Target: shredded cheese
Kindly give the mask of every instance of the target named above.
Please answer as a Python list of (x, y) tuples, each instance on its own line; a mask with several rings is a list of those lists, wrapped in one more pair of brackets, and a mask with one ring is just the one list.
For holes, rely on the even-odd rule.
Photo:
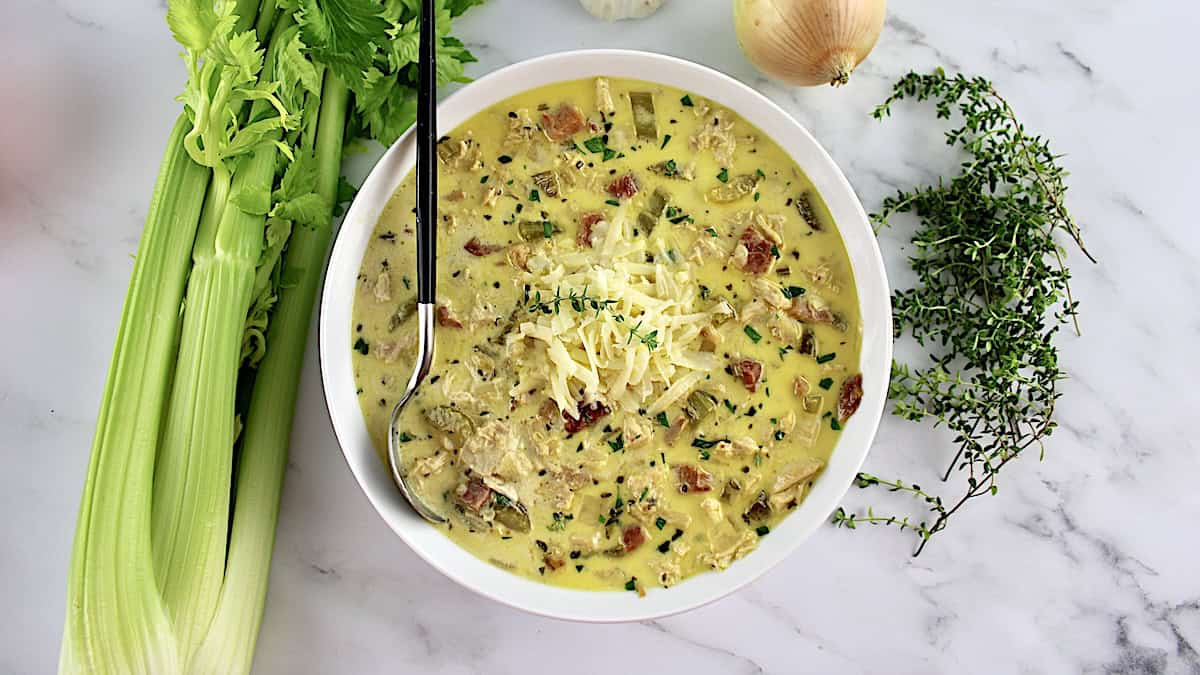
[[(542, 253), (531, 257), (522, 281), (529, 285), (530, 300), (551, 308), (551, 312), (533, 312), (508, 340), (533, 339), (537, 347), (527, 351), (518, 367), (526, 371), (520, 379), (526, 382), (544, 377), (560, 410), (578, 418), (578, 402), (600, 402), (610, 407), (638, 410), (654, 415), (687, 396), (719, 363), (713, 354), (700, 351), (701, 334), (711, 315), (699, 309), (697, 287), (690, 267), (677, 252), (673, 257), (660, 241), (654, 263), (646, 262), (647, 239), (631, 236), (627, 207), (622, 205), (611, 222), (601, 221), (593, 227), (596, 248), (549, 257)], [(570, 300), (587, 294), (582, 303)]]

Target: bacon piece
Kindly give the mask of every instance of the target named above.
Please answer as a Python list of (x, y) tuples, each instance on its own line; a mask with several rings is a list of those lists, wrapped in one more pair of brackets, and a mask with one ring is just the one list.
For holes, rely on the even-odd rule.
[(711, 490), (711, 483), (712, 475), (703, 469), (689, 464), (684, 464), (676, 467), (677, 476), (680, 484), (679, 489), (681, 493), (698, 492), (706, 492)]
[(634, 175), (631, 173), (620, 177), (609, 184), (606, 189), (608, 193), (618, 198), (626, 199), (632, 197), (638, 192), (639, 188), (637, 181)]
[(832, 324), (836, 323), (836, 315), (827, 307), (816, 306), (808, 297), (795, 297), (786, 311), (787, 315), (802, 322)]
[(597, 401), (589, 404), (582, 404), (577, 406), (581, 417), (577, 418), (572, 417), (567, 411), (563, 411), (562, 415), (565, 421), (565, 428), (569, 436), (592, 425), (601, 418), (609, 414), (610, 410), (605, 406)]
[(591, 248), (592, 246), (592, 229), (594, 225), (604, 219), (604, 214), (600, 212), (590, 212), (582, 215), (579, 229), (576, 240), (577, 246)]
[(439, 305), (436, 310), (436, 314), (438, 325), (445, 327), (458, 328), (463, 328), (463, 324), (458, 319), (454, 317), (449, 308), (445, 306)]
[(771, 241), (764, 237), (754, 227), (747, 227), (743, 232), (738, 242), (747, 249), (747, 257), (742, 269), (747, 272), (754, 274), (763, 274), (768, 270), (774, 257)]
[(731, 364), (730, 371), (734, 376), (740, 378), (748, 391), (752, 393), (756, 392), (757, 385), (760, 380), (762, 372), (762, 364), (756, 361), (749, 359), (742, 359)]
[(863, 394), (862, 383), (862, 375), (859, 373), (847, 378), (842, 385), (838, 402), (838, 413), (840, 421), (844, 422), (857, 411), (862, 399)]
[(491, 498), (493, 491), (478, 478), (471, 478), (466, 485), (465, 491), (461, 494), (457, 496), (459, 503), (471, 510), (477, 513)]
[(565, 561), (560, 557), (548, 554), (543, 556), (543, 561), (548, 568), (552, 571), (556, 571), (565, 565)]
[(646, 539), (645, 532), (640, 525), (632, 525), (625, 528), (622, 533), (622, 542), (625, 553), (630, 553), (639, 547)]
[(563, 103), (553, 114), (547, 113), (542, 113), (542, 125), (548, 137), (555, 141), (562, 141), (572, 136), (584, 128), (586, 120), (582, 112), (576, 106)]
[(482, 243), (477, 237), (473, 237), (464, 245), (464, 249), (471, 254), (478, 257), (483, 257), (491, 254), (503, 249), (504, 247), (496, 245), (486, 244)]

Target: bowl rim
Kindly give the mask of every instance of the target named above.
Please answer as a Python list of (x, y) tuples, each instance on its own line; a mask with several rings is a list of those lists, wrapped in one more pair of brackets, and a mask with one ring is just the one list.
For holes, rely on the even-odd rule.
[(467, 589), (509, 606), (551, 618), (602, 623), (649, 620), (687, 611), (720, 599), (754, 581), (795, 551), (828, 517), (847, 490), (870, 449), (883, 413), (892, 354), (890, 291), (880, 250), (864, 209), (840, 168), (804, 126), (763, 94), (717, 70), (684, 59), (646, 51), (615, 49), (589, 49), (552, 53), (517, 62), (487, 74), (446, 97), (439, 105), (439, 133), (446, 133), (484, 109), (527, 90), (558, 82), (601, 76), (637, 79), (687, 90), (737, 112), (781, 146), (806, 173), (832, 214), (851, 260), (863, 321), (860, 369), (864, 376), (864, 396), (858, 412), (845, 426), (826, 467), (801, 505), (782, 520), (754, 551), (721, 572), (697, 574), (668, 589), (653, 587), (642, 597), (632, 593), (567, 589), (530, 580), (483, 562), (415, 515), (399, 494), (370, 440), (355, 392), (350, 342), (354, 293), (360, 262), (380, 213), (414, 162), (413, 127), (387, 149), (367, 176), (335, 236), (323, 283), (318, 321), (318, 348), (325, 405), (337, 440), (352, 475), (379, 516), (422, 560)]

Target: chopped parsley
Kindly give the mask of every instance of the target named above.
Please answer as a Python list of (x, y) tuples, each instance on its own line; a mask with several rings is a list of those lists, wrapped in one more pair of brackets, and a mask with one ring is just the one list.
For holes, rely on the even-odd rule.
[(750, 325), (745, 325), (744, 330), (745, 334), (756, 344), (762, 339), (762, 335), (755, 329)]
[(665, 148), (672, 138), (671, 134), (666, 134), (662, 143), (660, 147), (660, 149), (665, 149)]
[(832, 378), (825, 377), (821, 379), (818, 384), (818, 386), (825, 390), (829, 390), (832, 386), (833, 382)]
[(359, 337), (353, 346), (354, 350), (359, 351), (363, 356), (368, 355), (369, 351), (369, 344), (361, 337)]
[(700, 297), (705, 300), (709, 298), (711, 294), (711, 289), (704, 285), (700, 285)]
[(761, 525), (756, 528), (756, 534), (761, 537), (767, 535), (770, 531), (769, 527), (765, 525)]
[(667, 414), (664, 412), (659, 412), (655, 418), (658, 423), (664, 427), (670, 428), (670, 423)]
[(490, 177), (489, 175), (483, 175), (480, 180), (480, 184), (486, 184)]
[(616, 157), (617, 157), (617, 152), (607, 147), (603, 149), (602, 161), (608, 161)]
[(760, 192), (757, 191), (753, 193), (753, 201), (758, 202), (760, 199)]
[(842, 426), (840, 422), (837, 417), (831, 417), (831, 430), (838, 431), (842, 430)]
[(786, 298), (790, 299), (804, 295), (807, 291), (803, 287), (797, 286), (787, 286), (782, 289), (783, 293)]
[(401, 433), (397, 436), (397, 440), (402, 443), (407, 443), (412, 441), (416, 437), (414, 437), (406, 431)]
[(540, 202), (540, 197), (538, 189), (534, 189), (530, 191), (529, 197), (529, 201), (534, 202)]
[(601, 137), (598, 136), (587, 139), (584, 143), (584, 147), (592, 153), (602, 153), (605, 149), (605, 142)]
[(705, 230), (710, 236), (715, 238), (719, 237), (719, 234), (714, 228), (710, 227)]
[(655, 525), (657, 529), (661, 531), (665, 526), (668, 522), (662, 517), (660, 516), (655, 519)]
[(637, 582), (636, 577), (632, 577), (625, 583), (624, 587), (626, 591), (637, 591)]
[(615, 452), (621, 451), (625, 446), (623, 434), (618, 434), (616, 439), (607, 442), (612, 451)]
[(695, 105), (689, 95), (684, 95), (680, 100), (681, 104), (686, 107), (692, 107)]
[(620, 207), (620, 202), (618, 200), (612, 199), (607, 199), (609, 200), (605, 200), (605, 203), (612, 206), (616, 207)]
[(816, 363), (821, 364), (826, 363), (835, 359), (836, 357), (836, 352), (831, 352), (829, 353), (820, 355), (816, 357)]
[(512, 158), (507, 155), (500, 155), (497, 160), (502, 164), (507, 164), (512, 162)]
[(552, 238), (554, 230), (553, 224), (549, 221), (543, 221), (542, 225), (543, 235), (544, 238), (548, 239)]
[(729, 179), (728, 169), (722, 168), (720, 172), (716, 175), (717, 179), (723, 183), (727, 183)]
[(765, 178), (766, 174), (763, 172), (761, 168), (757, 168), (759, 169), (756, 169), (756, 176), (760, 178)]
[(671, 542), (669, 539), (662, 542), (657, 548), (658, 552), (665, 554), (670, 550)]
[(714, 447), (720, 443), (725, 441), (728, 439), (718, 439), (710, 440), (698, 437), (691, 442), (692, 447), (703, 449), (709, 449)]
[(547, 529), (551, 531), (564, 531), (566, 527), (566, 519), (563, 513), (559, 512), (555, 512), (553, 515), (553, 520)]

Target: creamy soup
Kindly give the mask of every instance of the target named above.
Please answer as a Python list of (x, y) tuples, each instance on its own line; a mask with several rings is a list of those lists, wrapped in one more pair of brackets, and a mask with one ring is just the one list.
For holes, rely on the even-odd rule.
[[(733, 112), (694, 94), (647, 82), (604, 78), (559, 83), (525, 92), (479, 113), (439, 142), (439, 241), (436, 355), (433, 370), (402, 417), (404, 463), (414, 487), (449, 519), (439, 529), (471, 553), (512, 573), (570, 588), (637, 591), (674, 584), (701, 571), (723, 569), (752, 550), (805, 497), (861, 399), (860, 316), (852, 270), (834, 221), (801, 170), (779, 146)], [(389, 415), (411, 372), (416, 343), (413, 179), (408, 176), (380, 218), (360, 269), (352, 329), (354, 369), (364, 419), (383, 461)]]

